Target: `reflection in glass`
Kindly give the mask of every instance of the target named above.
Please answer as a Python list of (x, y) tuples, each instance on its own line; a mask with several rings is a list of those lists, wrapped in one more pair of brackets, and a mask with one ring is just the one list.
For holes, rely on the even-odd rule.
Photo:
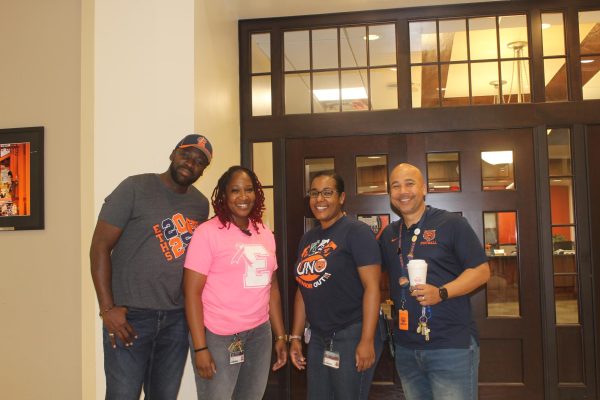
[(545, 92), (546, 101), (564, 101), (568, 100), (568, 83), (566, 65), (566, 58), (552, 58), (550, 59), (545, 59), (544, 64)]
[[(555, 313), (556, 324), (579, 324), (579, 307), (578, 278), (577, 274), (555, 274), (554, 279)], [(555, 269), (557, 264), (561, 265), (571, 262), (567, 258), (573, 259), (573, 264), (575, 256), (554, 256)]]
[(568, 176), (572, 174), (571, 163), (570, 130), (567, 128), (555, 128), (547, 130), (548, 151), (549, 167), (549, 176), (553, 177)]
[(309, 30), (304, 30), (302, 31), (292, 31), (284, 32), (284, 61), (285, 71), (310, 70), (310, 58), (309, 35)]
[(464, 61), (468, 59), (467, 54), (466, 23), (465, 19), (460, 19), (456, 20), (443, 20), (439, 21), (440, 62), (459, 61)]
[(450, 152), (448, 153), (427, 153), (427, 170), (428, 192), (453, 192), (461, 190), (460, 181), (460, 171), (459, 152)]
[(385, 25), (377, 25), (369, 26), (368, 32), (369, 36), (369, 64), (372, 66), (387, 65), (396, 65), (396, 43), (395, 24), (387, 24)]
[(338, 45), (337, 28), (332, 28), (330, 29), (322, 29), (312, 30), (312, 61), (313, 69), (338, 68)]
[(501, 58), (528, 57), (528, 50), (526, 45), (522, 47), (523, 51), (518, 57), (515, 53), (516, 46), (513, 44), (521, 42), (527, 43), (528, 38), (527, 19), (525, 15), (512, 15), (510, 16), (499, 16), (500, 40), (500, 46)]
[(252, 150), (252, 168), (263, 186), (273, 186), (273, 147), (272, 142), (254, 142)]
[(565, 55), (564, 26), (563, 13), (542, 13), (542, 28), (543, 50), (543, 57)]
[(270, 33), (263, 33), (259, 34), (251, 34), (251, 53), (252, 73), (266, 73), (271, 71)]
[(581, 60), (581, 73), (583, 97), (584, 100), (593, 99), (600, 99), (600, 56), (597, 55), (600, 51), (600, 10), (592, 11), (579, 12), (579, 29)]
[(442, 85), (442, 106), (448, 106), (467, 105), (470, 103), (469, 96), (469, 86), (468, 63), (462, 63), (460, 64), (445, 64), (441, 65)]
[(265, 76), (252, 76), (252, 116), (258, 116), (271, 115), (271, 78), (270, 74)]
[(397, 72), (395, 68), (378, 68), (370, 70), (371, 100), (371, 110), (392, 109), (398, 108), (398, 99)]
[(511, 190), (515, 190), (514, 176), (513, 151), (489, 151), (487, 152), (481, 152), (482, 166), (482, 187), (484, 191)]
[(311, 112), (310, 73), (304, 73), (300, 74), (285, 74), (285, 114), (302, 114)]
[(263, 221), (266, 227), (272, 231), (276, 230), (275, 229), (274, 206), (274, 188), (263, 188), (263, 192), (265, 197), (265, 209), (263, 215)]
[[(585, 100), (596, 99), (600, 99), (600, 56), (586, 56), (581, 58), (581, 72), (583, 99)], [(598, 50), (600, 53), (600, 44), (598, 44)]]
[(579, 25), (580, 52), (582, 55), (589, 54), (598, 53), (600, 48), (600, 35), (597, 34), (600, 29), (600, 10), (595, 11), (588, 11), (580, 12), (578, 17)]
[(562, 224), (574, 224), (574, 208), (572, 192), (572, 184), (573, 186), (572, 178), (562, 177), (550, 178), (550, 200), (552, 217), (551, 221), (553, 225)]
[(473, 18), (469, 19), (469, 39), (470, 59), (473, 60), (494, 59), (498, 59), (496, 28), (496, 17), (484, 17), (482, 18)]
[(518, 236), (516, 219), (517, 213), (512, 211), (509, 212), (484, 212), (484, 232), (485, 248), (491, 271), (491, 277), (487, 284), (487, 306), (488, 316), (506, 316), (515, 317), (520, 315), (520, 306), (519, 289), (520, 273), (518, 251)]
[(387, 194), (387, 155), (372, 155), (368, 156), (356, 156), (356, 181), (357, 183), (356, 194)]
[(530, 85), (529, 60), (521, 59), (522, 60), (505, 61), (501, 62), (501, 79), (507, 83), (503, 87), (503, 103), (518, 103), (531, 102)]
[(336, 112), (340, 111), (340, 96), (338, 72), (334, 71), (335, 72), (329, 72), (313, 73), (313, 113)]
[[(552, 231), (553, 255), (565, 254), (569, 254), (574, 255), (576, 251), (575, 240), (575, 226), (553, 226)], [(575, 264), (567, 271), (563, 270), (557, 272), (576, 272)]]
[(309, 159), (305, 159), (304, 164), (304, 193), (306, 194), (310, 189), (310, 184), (313, 177), (319, 172), (331, 172), (335, 170), (334, 158), (313, 158)]
[(361, 70), (341, 71), (342, 95), (342, 111), (364, 111), (368, 110), (368, 87), (367, 70)]
[(352, 67), (367, 67), (367, 57), (366, 42), (364, 38), (366, 34), (366, 27), (362, 26), (357, 27), (341, 27), (340, 32), (341, 68)]
[(415, 66), (411, 68), (412, 108), (427, 108), (439, 106), (439, 98), (438, 69), (438, 65), (428, 65), (424, 66)]
[[(475, 63), (471, 64), (471, 80), (472, 104), (496, 104), (500, 103), (499, 92), (498, 66), (497, 62), (486, 62), (482, 63)], [(504, 91), (505, 86), (501, 87)]]
[(436, 62), (438, 61), (437, 52), (437, 48), (436, 25), (435, 21), (425, 21), (421, 22), (413, 22), (409, 23), (410, 41), (411, 64), (419, 63)]

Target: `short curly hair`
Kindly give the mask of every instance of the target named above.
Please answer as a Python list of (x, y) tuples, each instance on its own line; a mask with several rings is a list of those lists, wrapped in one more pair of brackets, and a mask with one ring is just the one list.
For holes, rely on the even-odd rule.
[(226, 188), (235, 173), (241, 171), (247, 174), (251, 179), (255, 194), (255, 198), (254, 205), (249, 215), (249, 219), (256, 231), (259, 231), (258, 225), (264, 226), (262, 219), (263, 212), (265, 208), (264, 204), (265, 200), (264, 193), (262, 189), (262, 185), (254, 172), (246, 167), (240, 166), (231, 166), (219, 179), (217, 185), (213, 191), (211, 201), (215, 214), (224, 227), (228, 227), (232, 222), (231, 211), (227, 205), (227, 197)]

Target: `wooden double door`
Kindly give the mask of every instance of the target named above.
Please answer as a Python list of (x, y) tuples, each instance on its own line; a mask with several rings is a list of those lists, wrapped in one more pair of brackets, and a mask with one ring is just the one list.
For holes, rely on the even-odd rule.
[[(450, 175), (458, 176), (458, 185), (439, 185), (449, 190), (440, 190), (431, 185), (433, 191), (425, 196), (428, 205), (463, 214), (488, 249), (494, 281), (472, 294), (471, 299), (474, 317), (479, 328), (481, 349), (479, 377), (479, 390), (481, 399), (544, 399), (540, 298), (540, 265), (538, 251), (538, 241), (535, 173), (532, 131), (524, 128), (499, 131), (463, 132), (420, 134), (399, 134), (309, 139), (291, 139), (286, 141), (286, 241), (289, 266), (294, 266), (298, 242), (310, 223), (306, 213), (306, 183), (312, 161), (333, 163), (335, 170), (344, 178), (346, 186), (345, 212), (351, 217), (367, 218), (377, 216), (382, 224), (398, 219), (390, 207), (387, 193), (361, 193), (357, 188), (362, 178), (357, 169), (357, 160), (384, 156), (386, 177), (397, 163), (406, 162), (421, 168), (427, 180), (434, 173), (428, 159), (435, 159), (435, 155), (458, 155), (458, 169)], [(483, 169), (482, 152), (500, 152), (511, 151), (513, 183), (504, 188), (492, 187), (485, 180), (488, 173)], [(401, 391), (389, 352), (387, 348), (378, 367), (372, 391), (373, 397), (387, 398)], [(305, 375), (292, 369), (290, 381), (292, 399), (305, 398)], [(506, 233), (500, 233), (494, 223), (505, 217), (512, 221), (509, 231), (514, 243), (503, 243), (498, 236)], [(286, 278), (288, 283), (289, 310), (292, 310), (294, 282), (290, 273)], [(388, 292), (385, 280), (382, 284), (383, 296)]]

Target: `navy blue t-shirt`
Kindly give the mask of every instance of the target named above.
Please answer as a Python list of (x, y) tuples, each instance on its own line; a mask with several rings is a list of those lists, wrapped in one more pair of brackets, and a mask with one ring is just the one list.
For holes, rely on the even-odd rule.
[(307, 316), (312, 328), (325, 336), (362, 320), (362, 302), (364, 290), (358, 272), (358, 267), (381, 263), (381, 255), (375, 236), (366, 224), (344, 216), (327, 229), (323, 229), (319, 226), (305, 233), (299, 244), (298, 256), (294, 273), (303, 297)]
[[(378, 241), (382, 250), (382, 268), (389, 271), (391, 296), (397, 311), (401, 307), (402, 291), (405, 291), (405, 306), (409, 314), (409, 331), (401, 331), (396, 323), (394, 333), (396, 343), (408, 348), (419, 349), (452, 348), (469, 348), (471, 335), (478, 339), (476, 327), (471, 314), (470, 297), (466, 295), (446, 300), (430, 307), (432, 314), (427, 326), (431, 329), (429, 342), (425, 342), (425, 337), (416, 331), (422, 308), (415, 298), (408, 293), (408, 289), (402, 289), (399, 284), (402, 271), (398, 253), (398, 242), (401, 219), (386, 227)], [(439, 287), (457, 278), (466, 269), (476, 267), (488, 261), (480, 241), (466, 219), (457, 214), (428, 206), (420, 222), (408, 228), (402, 223), (402, 252), (405, 268), (408, 263), (407, 255), (410, 251), (411, 240), (418, 225), (421, 231), (418, 236), (414, 251), (414, 259), (423, 259), (428, 263), (427, 276), (427, 283)], [(403, 276), (408, 276), (406, 269)]]

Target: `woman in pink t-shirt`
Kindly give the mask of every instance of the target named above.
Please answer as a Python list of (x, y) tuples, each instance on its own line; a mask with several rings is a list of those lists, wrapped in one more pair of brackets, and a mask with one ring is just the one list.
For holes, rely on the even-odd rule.
[(287, 356), (286, 336), (282, 317), (280, 294), (275, 270), (277, 266), (273, 233), (263, 225), (264, 196), (260, 182), (252, 170), (239, 166), (233, 166), (222, 175), (212, 195), (212, 203), (216, 216), (201, 225), (195, 230), (187, 251), (184, 274), (184, 287), (186, 315), (191, 335), (198, 399), (262, 399), (268, 378), (271, 355), (272, 331), (275, 338), (275, 348), (277, 359), (272, 369), (277, 370), (286, 364)]

